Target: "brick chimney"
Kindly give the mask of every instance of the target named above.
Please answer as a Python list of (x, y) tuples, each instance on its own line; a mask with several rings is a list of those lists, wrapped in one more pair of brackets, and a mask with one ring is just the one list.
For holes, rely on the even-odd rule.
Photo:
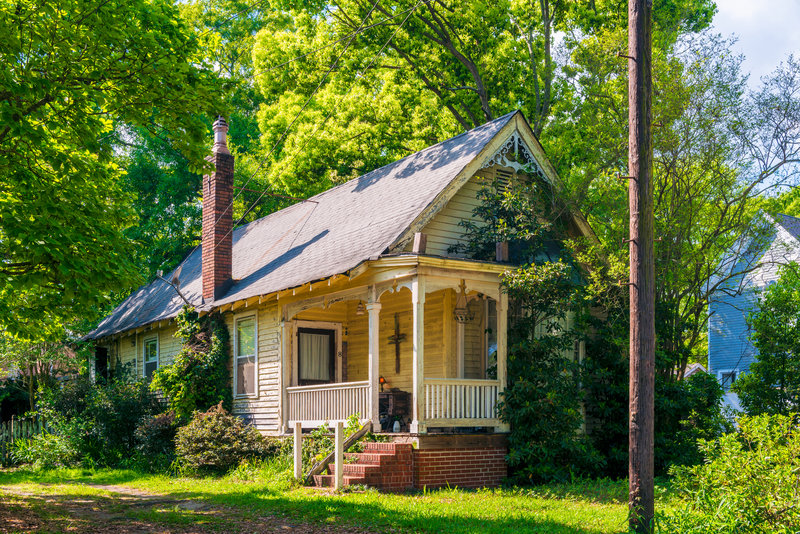
[(228, 126), (225, 120), (220, 116), (213, 124), (214, 136), (213, 155), (208, 158), (213, 164), (215, 170), (209, 175), (203, 176), (203, 193), (202, 260), (203, 302), (208, 303), (219, 299), (232, 284), (232, 202), (234, 167), (234, 158), (228, 150), (226, 138)]

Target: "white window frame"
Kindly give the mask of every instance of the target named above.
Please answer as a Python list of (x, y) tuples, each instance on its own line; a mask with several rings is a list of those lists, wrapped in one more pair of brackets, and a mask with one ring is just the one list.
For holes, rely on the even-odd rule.
[(292, 341), (292, 384), (295, 386), (299, 384), (299, 358), (297, 338), (298, 328), (305, 328), (331, 330), (335, 330), (335, 338), (336, 354), (334, 355), (335, 361), (335, 383), (342, 383), (343, 372), (342, 367), (343, 354), (342, 349), (342, 323), (302, 320), (296, 320), (292, 322), (292, 334), (290, 338)]
[[(233, 325), (233, 332), (234, 334), (232, 355), (233, 357), (233, 379), (232, 388), (234, 399), (251, 398), (258, 398), (260, 393), (259, 365), (258, 348), (259, 344), (258, 331), (258, 314), (253, 312), (239, 314), (234, 316)], [(254, 321), (254, 392), (251, 394), (237, 394), (238, 366), (237, 361), (240, 356), (237, 352), (239, 344), (238, 341), (238, 323), (243, 320), (252, 318)]]
[(155, 357), (156, 367), (154, 372), (160, 368), (160, 341), (158, 333), (154, 335), (144, 337), (142, 343), (142, 377), (147, 379), (146, 370), (146, 366), (148, 362), (146, 358), (146, 353), (147, 347), (149, 342), (155, 341), (156, 347), (156, 359)]
[[(724, 393), (730, 392), (730, 389), (734, 382), (738, 380), (742, 372), (738, 369), (722, 369), (717, 372), (718, 382), (723, 389)], [(723, 382), (723, 374), (730, 374), (735, 372), (735, 376), (733, 380), (726, 388)]]

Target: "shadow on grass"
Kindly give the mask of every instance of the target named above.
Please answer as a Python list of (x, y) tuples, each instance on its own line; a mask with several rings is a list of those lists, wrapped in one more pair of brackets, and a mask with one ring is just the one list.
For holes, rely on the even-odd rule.
[[(306, 524), (381, 532), (391, 532), (504, 533), (593, 534), (625, 531), (624, 512), (617, 523), (609, 518), (617, 514), (610, 507), (619, 504), (620, 487), (625, 491), (623, 483), (609, 482), (557, 485), (495, 492), (448, 490), (400, 495), (386, 495), (375, 492), (335, 494), (318, 493), (308, 489), (295, 489), (286, 491), (248, 482), (227, 486), (216, 491), (199, 489), (206, 483), (210, 486), (222, 481), (218, 479), (201, 479), (186, 488), (162, 491), (166, 498), (199, 501), (206, 505), (224, 507), (235, 521), (263, 521), (266, 516), (275, 516)], [(31, 483), (40, 484), (59, 484), (122, 485), (132, 483), (139, 487), (147, 487), (148, 475), (130, 471), (92, 471), (70, 470), (37, 472), (24, 470), (0, 472), (0, 485)], [(143, 509), (136, 513), (143, 519), (183, 527), (193, 516), (176, 510), (152, 508), (142, 517)]]

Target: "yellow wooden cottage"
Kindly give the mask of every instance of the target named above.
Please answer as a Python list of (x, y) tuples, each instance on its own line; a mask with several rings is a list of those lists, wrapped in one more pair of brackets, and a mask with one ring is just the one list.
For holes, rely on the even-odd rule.
[[(507, 263), (470, 260), (450, 251), (463, 239), (461, 221), (473, 218), (481, 186), (505, 182), (526, 169), (559, 190), (560, 182), (523, 115), (516, 111), (251, 223), (232, 230), (230, 207), (233, 187), (233, 159), (226, 146), (227, 125), (220, 119), (215, 124), (214, 173), (204, 178), (203, 241), (166, 280), (176, 279), (185, 298), (202, 313), (221, 312), (231, 332), (233, 411), (266, 434), (281, 435), (299, 421), (305, 429), (342, 420), (357, 412), (377, 430), (392, 432), (396, 420), (401, 428), (391, 452), (412, 452), (405, 467), (407, 476), (381, 485), (390, 489), (443, 485), (496, 485), (505, 473), (505, 426), (495, 410), (506, 383), (506, 343), (508, 300), (500, 285)], [(133, 293), (88, 336), (97, 342), (98, 370), (109, 363), (130, 364), (143, 377), (169, 362), (179, 350), (173, 320), (185, 303), (172, 286), (159, 279)], [(579, 211), (568, 214), (567, 226), (576, 236), (592, 233)], [(486, 371), (496, 367), (495, 377)]]

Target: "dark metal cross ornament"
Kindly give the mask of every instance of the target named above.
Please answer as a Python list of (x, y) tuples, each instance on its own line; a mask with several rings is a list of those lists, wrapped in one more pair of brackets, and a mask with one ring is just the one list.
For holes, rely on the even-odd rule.
[(396, 312), (394, 316), (395, 328), (395, 334), (389, 337), (389, 343), (395, 345), (395, 354), (396, 358), (395, 363), (395, 372), (398, 373), (400, 372), (400, 343), (406, 339), (406, 335), (400, 333), (399, 316)]

